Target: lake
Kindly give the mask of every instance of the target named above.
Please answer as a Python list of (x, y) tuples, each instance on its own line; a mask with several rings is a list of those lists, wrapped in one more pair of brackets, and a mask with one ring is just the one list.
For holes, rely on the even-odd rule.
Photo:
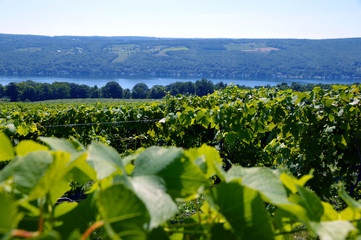
[[(185, 82), (189, 81), (194, 82), (201, 79), (201, 77), (187, 78), (167, 78), (145, 77), (136, 77), (132, 78), (120, 77), (106, 77), (102, 76), (98, 77), (90, 76), (72, 76), (64, 77), (42, 76), (0, 76), (0, 83), (4, 86), (12, 82), (22, 82), (27, 80), (31, 80), (35, 82), (42, 83), (64, 82), (68, 82), (93, 86), (103, 87), (108, 81), (116, 81), (123, 89), (127, 88), (132, 89), (135, 84), (142, 82), (146, 84), (149, 88), (155, 85), (168, 85), (177, 82)], [(222, 83), (232, 84), (232, 83), (251, 87), (260, 86), (266, 86), (267, 84), (274, 86), (283, 82), (290, 84), (293, 82), (297, 82), (301, 84), (309, 84), (307, 83), (316, 84), (320, 83), (327, 84), (352, 84), (357, 82), (361, 82), (361, 80), (347, 79), (334, 80), (314, 79), (221, 79), (209, 78), (213, 83), (224, 82)]]

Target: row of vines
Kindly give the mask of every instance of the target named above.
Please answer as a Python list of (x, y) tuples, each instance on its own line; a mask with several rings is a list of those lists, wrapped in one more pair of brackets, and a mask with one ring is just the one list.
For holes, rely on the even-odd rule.
[[(17, 213), (14, 224), (0, 234), (29, 233), (39, 236), (55, 233), (54, 237), (74, 238), (101, 230), (112, 239), (190, 239), (194, 238), (213, 239), (219, 238), (240, 239), (288, 239), (294, 232), (303, 231), (305, 226), (312, 233), (324, 239), (343, 239), (347, 236), (357, 238), (360, 227), (360, 202), (353, 200), (361, 197), (361, 130), (361, 105), (360, 98), (361, 86), (335, 86), (330, 90), (315, 89), (309, 92), (283, 91), (272, 89), (242, 90), (232, 86), (204, 97), (182, 96), (169, 97), (162, 102), (133, 105), (116, 103), (94, 104), (0, 104), (0, 128), (9, 140), (8, 153), (15, 145), (15, 154), (0, 160), (13, 160), (0, 173), (2, 198), (12, 203)], [(193, 199), (204, 196), (204, 205), (189, 219), (190, 223), (170, 224), (168, 220), (176, 214), (175, 199)], [(85, 201), (78, 203), (58, 203), (57, 199), (68, 190), (69, 182), (86, 184), (90, 181), (94, 184)], [(82, 226), (69, 224), (55, 213), (56, 209), (64, 209), (69, 220), (76, 219)], [(135, 201), (134, 210), (114, 206), (121, 203), (120, 196), (130, 202)], [(25, 175), (25, 168), (33, 166), (41, 158), (47, 162)], [(63, 185), (52, 190), (50, 181), (44, 179), (48, 175)], [(61, 162), (67, 170), (59, 175), (51, 171)], [(32, 217), (33, 229), (18, 230)], [(74, 216), (79, 211), (89, 211), (82, 221)], [(121, 214), (123, 208), (130, 211), (142, 209), (142, 217), (132, 212)], [(26, 178), (32, 175), (44, 176), (36, 180)], [(118, 216), (113, 216), (112, 208), (120, 210)], [(18, 184), (33, 185), (25, 190)], [(59, 139), (72, 137), (70, 142)], [(66, 155), (68, 160), (56, 160)]]

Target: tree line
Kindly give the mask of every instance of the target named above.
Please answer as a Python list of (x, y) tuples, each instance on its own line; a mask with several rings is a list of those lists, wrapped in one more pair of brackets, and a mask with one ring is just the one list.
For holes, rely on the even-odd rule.
[[(29, 101), (27, 102), (61, 99), (92, 98), (107, 98), (130, 99), (162, 99), (168, 94), (172, 95), (185, 94), (203, 96), (218, 90), (226, 88), (227, 84), (220, 82), (215, 84), (214, 83), (204, 78), (202, 80), (198, 80), (195, 82), (177, 82), (165, 86), (159, 85), (155, 85), (150, 88), (144, 83), (138, 83), (131, 89), (125, 88), (124, 90), (116, 81), (110, 81), (104, 86), (100, 88), (96, 86), (91, 87), (87, 85), (65, 82), (55, 82), (51, 84), (47, 83), (37, 83), (31, 80), (18, 83), (12, 82), (5, 86), (0, 84), (0, 99), (8, 100), (12, 102), (21, 101)], [(302, 84), (294, 82), (290, 86), (286, 83), (281, 83), (274, 86), (269, 85), (263, 86), (255, 86), (254, 89), (265, 88), (277, 88), (280, 90), (285, 90), (290, 89), (301, 92), (310, 91), (315, 87), (319, 87), (330, 90), (333, 86), (330, 84)], [(252, 87), (241, 85), (237, 85), (238, 88), (245, 89), (251, 89)]]
[(225, 88), (227, 85), (222, 82), (215, 84), (206, 79), (202, 79), (195, 82), (177, 82), (165, 86), (155, 85), (150, 88), (144, 83), (138, 83), (131, 89), (123, 89), (117, 82), (113, 81), (108, 82), (105, 86), (99, 88), (96, 86), (91, 87), (87, 85), (65, 82), (55, 82), (51, 84), (47, 83), (37, 83), (31, 80), (18, 83), (12, 82), (5, 86), (0, 84), (0, 98), (8, 99), (13, 102), (20, 101), (39, 101), (57, 99), (93, 98), (105, 98), (134, 99), (160, 99), (166, 96), (168, 93), (172, 95), (183, 94), (191, 94), (201, 96), (203, 96), (213, 92), (216, 90)]

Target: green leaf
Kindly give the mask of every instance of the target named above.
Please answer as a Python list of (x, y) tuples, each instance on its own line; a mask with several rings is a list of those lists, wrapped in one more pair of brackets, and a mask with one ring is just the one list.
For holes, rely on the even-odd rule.
[(12, 144), (8, 137), (2, 132), (0, 132), (0, 143), (1, 141), (0, 148), (0, 161), (4, 161), (13, 159), (15, 157)]
[(48, 147), (45, 146), (35, 142), (31, 140), (23, 140), (25, 141), (21, 141), (15, 148), (16, 154), (19, 156), (24, 156), (29, 153), (31, 152), (40, 151), (44, 151), (48, 150)]
[[(292, 214), (280, 208), (279, 207), (276, 211), (276, 212), (273, 217), (273, 221), (275, 228), (276, 232), (277, 230), (276, 234), (278, 233), (291, 232), (294, 228), (299, 226), (304, 223), (298, 222), (298, 219)], [(278, 239), (292, 239), (289, 235), (287, 238), (287, 235), (280, 235)]]
[(146, 207), (140, 199), (130, 190), (123, 185), (117, 184), (97, 193), (96, 204), (101, 216), (105, 222), (105, 228), (110, 238), (133, 239), (144, 239), (145, 237), (143, 226), (149, 223), (149, 216)]
[(20, 125), (16, 128), (16, 132), (21, 136), (25, 136), (28, 135), (30, 131), (29, 132), (29, 127), (25, 125), (27, 124), (24, 123)]
[(204, 143), (200, 148), (196, 149), (190, 149), (186, 151), (185, 150), (185, 155), (189, 157), (190, 160), (200, 167), (200, 168), (207, 178), (209, 178), (216, 174), (220, 179), (222, 181), (224, 181), (224, 172), (221, 166), (221, 165), (223, 161), (219, 154), (219, 153), (215, 148), (208, 146)]
[(301, 198), (299, 202), (296, 203), (302, 206), (302, 207), (306, 209), (309, 220), (315, 222), (320, 222), (321, 218), (324, 213), (324, 208), (320, 200), (315, 193), (310, 191), (305, 188), (300, 186), (296, 186)]
[(355, 209), (356, 208), (347, 207), (339, 213), (340, 220), (354, 221), (355, 220), (361, 219), (361, 210)]
[(263, 201), (257, 191), (255, 191), (245, 186), (240, 185), (238, 182), (231, 182), (229, 183), (222, 183), (213, 187), (207, 197), (211, 206), (224, 216), (232, 228), (233, 232), (237, 235), (238, 239), (274, 239), (269, 216), (265, 210)]
[(135, 166), (132, 176), (155, 175), (164, 179), (168, 193), (174, 198), (186, 198), (195, 195), (200, 187), (209, 184), (208, 179), (203, 174), (199, 167), (191, 162), (184, 154), (182, 150), (178, 148), (174, 148), (150, 147), (142, 152), (136, 157)]
[(67, 166), (70, 161), (70, 154), (65, 152), (52, 152), (53, 161), (51, 165), (49, 166), (47, 170), (39, 180), (34, 189), (29, 193), (29, 199), (35, 199), (44, 196), (48, 193), (50, 193), (51, 200), (53, 204), (66, 192), (70, 190), (69, 183), (65, 178), (66, 174), (70, 171), (73, 166)]
[(13, 176), (14, 182), (18, 190), (19, 190), (23, 193), (28, 194), (33, 190), (53, 162), (53, 157), (50, 152), (44, 151), (38, 151), (30, 153), (23, 157), (18, 159), (17, 164), (12, 170), (13, 172)]
[[(52, 176), (46, 172), (46, 177), (42, 178), (37, 187), (30, 195), (29, 197), (35, 198), (32, 196), (35, 196), (40, 193), (44, 193), (49, 192), (50, 200), (51, 204), (56, 204), (56, 203), (60, 197), (61, 197), (67, 192), (71, 190), (70, 181), (67, 180), (65, 176), (66, 172), (62, 172), (56, 173), (56, 171), (54, 171), (52, 175), (54, 176), (50, 177), (47, 176)], [(42, 182), (46, 182), (45, 184)]]
[(260, 167), (250, 168), (244, 168), (240, 166), (234, 166), (226, 173), (226, 180), (229, 182), (235, 179), (242, 179), (242, 184), (252, 189), (257, 191), (270, 202), (274, 204), (292, 204), (288, 200), (287, 192), (279, 178), (273, 173), (271, 169), (267, 168)]
[(153, 229), (147, 236), (147, 240), (168, 240), (170, 239), (168, 235), (163, 229), (162, 227), (158, 227), (160, 228)]
[(126, 173), (120, 156), (116, 150), (111, 147), (105, 145), (101, 143), (93, 142), (88, 148), (88, 156), (86, 161), (96, 172), (98, 180), (101, 180), (111, 175), (116, 172), (120, 174)]
[(19, 220), (20, 220), (21, 216), (22, 215), (18, 215), (18, 211), (16, 203), (13, 199), (3, 193), (0, 192), (0, 235), (9, 233), (12, 229), (16, 228)]
[(340, 196), (345, 202), (348, 206), (354, 209), (360, 209), (361, 211), (361, 202), (359, 202), (355, 200), (350, 196), (347, 193), (342, 185), (340, 183), (339, 187), (339, 191), (338, 192)]
[[(92, 203), (92, 195), (88, 195), (87, 199), (83, 201), (79, 202), (75, 208), (70, 209), (74, 203), (62, 203), (58, 205), (55, 209), (55, 213), (57, 214), (57, 220), (58, 224), (56, 225), (55, 230), (62, 233), (63, 239), (67, 239), (74, 230), (77, 230), (83, 233), (86, 231), (92, 222), (95, 222), (96, 218), (96, 214), (97, 212), (95, 207)], [(64, 208), (57, 210), (58, 207)]]
[(346, 221), (330, 221), (326, 222), (322, 222), (316, 223), (314, 222), (310, 224), (312, 229), (317, 233), (321, 240), (341, 240), (346, 239), (348, 233), (354, 230), (355, 230), (355, 228), (350, 222)]
[(64, 202), (57, 205), (54, 210), (54, 217), (57, 218), (58, 218), (70, 212), (79, 205), (78, 204), (77, 202)]
[[(280, 204), (276, 206), (281, 209), (291, 215), (292, 215), (294, 220), (297, 221), (302, 221), (302, 222), (307, 224), (309, 223), (309, 219), (308, 214), (306, 209), (300, 205), (296, 204)], [(294, 200), (292, 196), (289, 199), (291, 200), (289, 201), (298, 202)], [(298, 199), (299, 201), (299, 198)]]
[(77, 182), (81, 184), (85, 184), (92, 180), (96, 181), (97, 179), (95, 170), (86, 162), (88, 156), (88, 152), (80, 152), (72, 154), (71, 158), (71, 162), (69, 164), (73, 167), (69, 173), (69, 174), (72, 178), (72, 180)]
[(70, 174), (72, 180), (79, 183), (80, 184), (84, 185), (88, 183), (90, 181), (96, 181), (97, 179), (95, 170), (88, 164), (85, 162), (80, 162), (82, 163), (78, 163), (69, 173), (69, 176)]
[(133, 177), (131, 180), (133, 186), (133, 190), (137, 196), (141, 199), (147, 208), (151, 218), (150, 224), (150, 228), (155, 228), (159, 226), (172, 217), (177, 213), (178, 209), (176, 203), (172, 199), (166, 192), (165, 183), (163, 179), (159, 177), (155, 176), (139, 176), (137, 177)]
[(302, 176), (300, 179), (295, 178), (295, 177), (283, 172), (279, 177), (282, 182), (292, 193), (296, 193), (297, 191), (297, 187), (295, 186), (299, 186), (303, 187), (307, 182), (309, 180), (313, 178), (313, 175), (310, 174)]
[(324, 102), (325, 106), (330, 107), (331, 107), (335, 100), (333, 99), (326, 99)]
[(21, 192), (28, 195), (28, 200), (30, 200), (42, 197), (49, 193), (51, 198), (52, 204), (56, 202), (58, 198), (62, 196), (65, 192), (69, 190), (69, 183), (66, 178), (67, 173), (76, 165), (77, 161), (82, 161), (81, 157), (70, 163), (70, 153), (62, 152), (37, 151), (27, 154), (26, 156), (17, 158), (15, 164), (9, 166), (9, 172), (12, 173), (14, 182), (17, 189)]
[(183, 153), (182, 149), (173, 147), (171, 148), (154, 147), (150, 147), (145, 150), (137, 155), (135, 159), (135, 168), (133, 172), (133, 176), (148, 175), (156, 175), (163, 170), (170, 164), (176, 160), (174, 159), (180, 159), (183, 157)]
[(335, 119), (334, 115), (331, 113), (329, 113), (328, 116), (330, 122), (333, 122)]
[(58, 151), (62, 151), (66, 152), (73, 153), (77, 152), (77, 148), (76, 150), (72, 143), (65, 139), (49, 137), (39, 137), (40, 140), (45, 143), (49, 146), (51, 150)]
[(13, 171), (15, 167), (16, 166), (21, 162), (22, 158), (23, 157), (16, 157), (10, 161), (0, 172), (0, 184), (2, 184), (8, 179), (13, 176)]
[(82, 235), (79, 230), (74, 230), (67, 239), (68, 240), (78, 240), (82, 238)]
[(225, 139), (226, 143), (232, 146), (235, 144), (237, 137), (237, 135), (233, 132), (227, 132)]
[(232, 240), (237, 239), (237, 236), (229, 230), (224, 228), (224, 224), (216, 224), (212, 226), (211, 231), (211, 240), (221, 240), (219, 239), (226, 240)]
[[(239, 137), (239, 139), (243, 140), (245, 143), (250, 144), (251, 140), (251, 138), (250, 133), (246, 130), (248, 129), (240, 129), (237, 133)], [(255, 131), (257, 131), (256, 129)]]
[(339, 215), (337, 211), (335, 210), (331, 204), (326, 202), (322, 202), (323, 208), (324, 208), (324, 212), (322, 216), (321, 221), (334, 221), (339, 220)]

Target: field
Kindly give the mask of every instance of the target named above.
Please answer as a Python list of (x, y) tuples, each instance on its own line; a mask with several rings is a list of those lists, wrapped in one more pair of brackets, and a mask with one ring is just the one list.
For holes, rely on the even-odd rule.
[(108, 50), (118, 55), (119, 56), (112, 61), (114, 63), (120, 62), (124, 62), (127, 58), (128, 56), (137, 52), (139, 52), (139, 46), (134, 44), (123, 44), (121, 45), (114, 45), (110, 48)]
[(145, 47), (140, 45), (132, 44), (124, 44), (120, 45), (114, 45), (110, 48), (108, 50), (118, 55), (118, 57), (113, 60), (113, 63), (122, 62), (123, 62), (130, 56), (137, 53), (149, 53), (155, 56), (167, 56), (167, 52), (174, 51), (189, 51), (190, 49), (186, 47), (182, 46), (178, 47), (170, 47), (166, 45), (156, 46)]
[(0, 206), (7, 206), (7, 214), (0, 214), (0, 236), (27, 237), (39, 237), (57, 239), (101, 238), (120, 239), (291, 239), (301, 237), (325, 239), (359, 239), (361, 235), (361, 187), (360, 156), (361, 128), (361, 86), (335, 86), (329, 91), (317, 87), (308, 92), (299, 92), (290, 90), (268, 89), (241, 90), (233, 86), (203, 97), (187, 96), (170, 97), (163, 101), (126, 102), (114, 100), (107, 102), (100, 99), (89, 102), (80, 99), (76, 102), (6, 103), (0, 105), (0, 161), (10, 161), (0, 172)]

